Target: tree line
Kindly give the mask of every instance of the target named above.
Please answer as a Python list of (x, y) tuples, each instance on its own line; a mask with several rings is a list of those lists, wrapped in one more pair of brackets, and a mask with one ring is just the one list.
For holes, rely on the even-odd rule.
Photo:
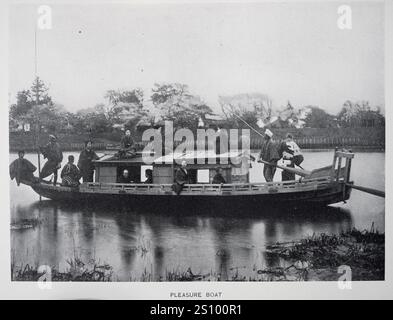
[(197, 95), (191, 93), (188, 85), (177, 83), (168, 83), (154, 84), (149, 96), (140, 88), (129, 90), (108, 90), (104, 96), (106, 104), (100, 103), (91, 108), (87, 108), (74, 112), (67, 111), (62, 105), (55, 103), (49, 93), (49, 89), (39, 77), (34, 79), (30, 89), (19, 91), (16, 96), (16, 103), (10, 106), (9, 123), (11, 131), (15, 131), (26, 123), (31, 130), (46, 131), (55, 133), (92, 134), (103, 134), (126, 129), (136, 132), (140, 129), (157, 126), (165, 120), (172, 120), (175, 128), (187, 128), (194, 130), (200, 126), (209, 127), (246, 128), (244, 121), (256, 128), (270, 127), (275, 128), (319, 128), (362, 127), (385, 126), (385, 118), (379, 107), (372, 107), (367, 101), (353, 102), (349, 100), (345, 101), (339, 113), (335, 115), (329, 113), (317, 106), (305, 106), (298, 108), (293, 107), (289, 100), (286, 106), (278, 109), (274, 108), (272, 101), (267, 95), (257, 93), (219, 96), (219, 104), (221, 108), (221, 115), (216, 115), (211, 108)]

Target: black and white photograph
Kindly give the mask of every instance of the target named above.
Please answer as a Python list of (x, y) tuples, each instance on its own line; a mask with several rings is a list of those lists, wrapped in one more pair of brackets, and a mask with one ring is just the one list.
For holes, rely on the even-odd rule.
[[(8, 135), (4, 153), (9, 210), (1, 213), (8, 218), (9, 240), (7, 274), (11, 285), (36, 283), (42, 288), (61, 283), (76, 284), (84, 282), (135, 283), (242, 283), (279, 284), (334, 283), (338, 290), (350, 289), (357, 283), (385, 284), (386, 279), (385, 232), (389, 232), (385, 221), (386, 145), (388, 121), (386, 50), (387, 1), (364, 1), (249, 2), (125, 1), (121, 2), (11, 1), (7, 7), (8, 25), (7, 95)], [(200, 298), (201, 290), (182, 290), (165, 292), (164, 299)], [(226, 298), (222, 290), (202, 291), (202, 298)]]

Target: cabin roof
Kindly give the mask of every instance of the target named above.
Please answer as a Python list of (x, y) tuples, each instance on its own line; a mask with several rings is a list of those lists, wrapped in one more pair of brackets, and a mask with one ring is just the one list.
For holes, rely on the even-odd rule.
[(121, 158), (117, 157), (115, 153), (108, 154), (102, 157), (101, 159), (93, 161), (96, 165), (105, 164), (138, 164), (142, 165), (146, 163), (143, 160), (143, 152), (138, 152), (133, 156), (127, 156), (123, 158)]
[(230, 160), (232, 158), (236, 158), (242, 155), (244, 152), (236, 150), (224, 153), (218, 154), (211, 150), (205, 151), (191, 151), (184, 153), (174, 153), (157, 158), (154, 162), (156, 164), (170, 164), (175, 161), (177, 162), (185, 160), (189, 163), (194, 163), (194, 160), (202, 160), (200, 159), (209, 160), (215, 160), (226, 159)]
[[(217, 154), (212, 150), (204, 150), (200, 151), (196, 150), (183, 153), (173, 153), (159, 157), (154, 160), (153, 164), (166, 164), (170, 165), (174, 162), (178, 163), (184, 160), (186, 160), (190, 165), (195, 163), (203, 165), (204, 163), (213, 161), (216, 163), (223, 163), (225, 159), (229, 163), (234, 159), (238, 159), (244, 152), (240, 150), (235, 150), (225, 153)], [(102, 157), (101, 159), (94, 161), (95, 165), (103, 165), (107, 164), (114, 165), (118, 164), (119, 165), (131, 164), (138, 165), (144, 165), (145, 163), (143, 159), (143, 152), (137, 152), (135, 156), (131, 157), (119, 158), (114, 154), (109, 154)]]

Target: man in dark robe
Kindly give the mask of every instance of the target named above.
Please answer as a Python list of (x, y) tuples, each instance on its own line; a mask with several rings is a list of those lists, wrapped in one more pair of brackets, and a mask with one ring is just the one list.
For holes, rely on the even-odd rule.
[(81, 175), (80, 171), (74, 163), (74, 156), (69, 154), (68, 158), (68, 162), (63, 168), (61, 172), (62, 184), (60, 185), (65, 186), (74, 187), (78, 187), (80, 183), (79, 182)]
[(125, 169), (120, 177), (119, 176), (118, 183), (132, 183), (131, 178), (129, 174), (129, 171), (126, 169)]
[(173, 191), (178, 195), (180, 194), (183, 188), (184, 184), (188, 183), (189, 181), (189, 176), (186, 168), (187, 164), (188, 163), (184, 160), (183, 159), (181, 166), (181, 167), (176, 170), (175, 175), (174, 183), (172, 186)]
[(126, 130), (125, 134), (122, 138), (120, 144), (120, 149), (118, 153), (118, 157), (121, 158), (123, 158), (127, 156), (128, 155), (132, 156), (136, 153), (135, 152), (134, 142), (131, 136), (131, 132), (130, 130)]
[(63, 160), (63, 155), (60, 146), (57, 141), (57, 138), (53, 135), (49, 135), (49, 142), (45, 147), (40, 146), (40, 150), (44, 157), (48, 159), (48, 160), (44, 165), (42, 169), (40, 174), (40, 178), (42, 179), (54, 174), (53, 184), (56, 185), (58, 176), (58, 169), (60, 169), (62, 160)]
[(81, 173), (83, 180), (83, 182), (93, 182), (94, 171), (95, 169), (93, 164), (93, 160), (98, 160), (99, 158), (98, 156), (92, 148), (92, 143), (91, 141), (87, 141), (86, 143), (85, 141), (85, 149), (80, 153), (78, 163), (77, 165)]
[(213, 178), (212, 183), (215, 184), (225, 184), (226, 182), (222, 174), (222, 170), (221, 168), (217, 168), (216, 171), (216, 173), (214, 177)]
[(10, 165), (9, 167), (10, 177), (12, 181), (15, 177), (15, 179), (18, 186), (19, 186), (21, 182), (25, 184), (30, 184), (34, 182), (36, 182), (37, 179), (33, 174), (36, 170), (37, 169), (31, 162), (26, 159), (24, 159), (25, 152), (22, 150), (18, 152), (18, 159), (14, 160)]
[[(277, 164), (278, 160), (281, 158), (279, 155), (277, 146), (272, 140), (273, 133), (268, 129), (265, 130), (265, 135), (264, 140), (260, 154), (258, 160), (261, 159), (268, 162), (273, 164)], [(273, 180), (276, 169), (276, 167), (271, 165), (265, 164), (264, 165), (263, 174), (266, 181), (267, 182), (272, 182)]]

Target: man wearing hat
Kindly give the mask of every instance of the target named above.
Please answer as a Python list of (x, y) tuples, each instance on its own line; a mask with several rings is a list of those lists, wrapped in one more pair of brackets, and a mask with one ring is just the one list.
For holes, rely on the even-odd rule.
[(48, 159), (41, 170), (40, 177), (42, 179), (54, 174), (53, 184), (56, 185), (57, 181), (58, 174), (58, 170), (61, 166), (61, 163), (63, 159), (63, 155), (59, 144), (58, 144), (56, 136), (51, 134), (49, 137), (49, 142), (45, 147), (40, 146), (40, 150), (44, 157)]
[[(259, 155), (258, 160), (260, 160), (261, 159), (270, 163), (277, 164), (277, 163), (280, 158), (276, 144), (272, 141), (273, 133), (268, 129), (266, 129), (264, 133), (264, 139), (261, 151)], [(267, 182), (272, 182), (273, 180), (276, 169), (276, 167), (271, 165), (265, 164), (264, 165), (263, 174), (266, 181)]]

